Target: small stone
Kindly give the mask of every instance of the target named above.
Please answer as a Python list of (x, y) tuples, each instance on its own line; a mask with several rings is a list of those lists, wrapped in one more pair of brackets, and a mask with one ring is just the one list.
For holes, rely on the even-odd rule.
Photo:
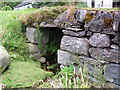
[(45, 27), (43, 26), (47, 23), (45, 22), (41, 22), (40, 25), (40, 27)]
[(39, 46), (31, 43), (26, 44), (28, 45), (29, 53), (32, 54), (36, 53), (40, 53), (40, 51), (38, 47)]
[(86, 36), (92, 36), (93, 33), (89, 31), (87, 31)]
[(87, 39), (85, 38), (80, 38), (67, 36), (63, 36), (63, 37), (61, 41), (61, 47), (60, 45), (61, 49), (68, 51), (72, 53), (76, 53), (76, 54), (88, 56), (88, 51), (90, 46)]
[(33, 57), (35, 61), (39, 61), (38, 60), (40, 57), (40, 53), (33, 53), (35, 54), (31, 54), (29, 55)]
[(90, 37), (89, 41), (92, 46), (97, 47), (109, 47), (110, 45), (110, 40), (109, 36), (105, 35), (106, 34), (95, 33)]
[(60, 69), (62, 69), (67, 66), (63, 65), (60, 65)]
[(46, 23), (48, 24), (44, 25), (44, 27), (57, 27), (53, 24)]
[(75, 28), (65, 28), (68, 30), (79, 32), (77, 31), (83, 31), (83, 29)]
[(62, 32), (66, 35), (79, 37), (85, 36), (86, 32), (86, 31), (77, 32), (66, 30), (62, 30)]
[(119, 49), (119, 46), (114, 44), (113, 43), (110, 47), (113, 49)]
[(113, 42), (120, 45), (119, 41), (120, 39), (118, 35), (117, 36), (116, 35), (114, 39), (112, 39)]
[(46, 58), (45, 57), (41, 57), (39, 60), (40, 63), (45, 63), (46, 62)]
[(83, 22), (87, 12), (87, 10), (81, 10), (83, 9), (79, 10), (76, 14), (76, 18), (79, 22)]

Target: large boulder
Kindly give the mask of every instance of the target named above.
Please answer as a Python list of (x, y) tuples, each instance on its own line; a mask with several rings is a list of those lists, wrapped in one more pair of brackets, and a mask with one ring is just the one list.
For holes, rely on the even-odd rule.
[(4, 47), (0, 46), (0, 73), (1, 73), (5, 70), (6, 66), (7, 68), (10, 63), (11, 61), (11, 59), (9, 55), (5, 49)]
[(68, 51), (72, 53), (76, 53), (76, 54), (88, 56), (89, 44), (87, 39), (85, 38), (81, 38), (66, 36), (64, 36), (61, 41), (61, 49), (64, 50)]
[(109, 36), (105, 35), (106, 34), (95, 33), (90, 37), (89, 41), (91, 45), (91, 46), (98, 47), (109, 47), (110, 45), (110, 40)]

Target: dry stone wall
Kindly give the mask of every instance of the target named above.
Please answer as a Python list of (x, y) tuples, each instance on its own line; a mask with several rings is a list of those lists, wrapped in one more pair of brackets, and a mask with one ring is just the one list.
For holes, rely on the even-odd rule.
[[(80, 61), (79, 65), (82, 66), (86, 65), (90, 75), (89, 78), (93, 80), (94, 82), (95, 78), (91, 76), (94, 74), (96, 75), (98, 74), (96, 73), (100, 73), (100, 69), (102, 66), (102, 74), (105, 78), (106, 81), (120, 86), (120, 46), (119, 39), (120, 21), (120, 12), (118, 11), (93, 11), (81, 10), (77, 10), (75, 14), (77, 23), (71, 24), (66, 27), (65, 28), (65, 29), (61, 31), (65, 34), (64, 35), (61, 41), (60, 50), (58, 50), (58, 63), (61, 64), (61, 67), (69, 65), (74, 63), (78, 60)], [(63, 26), (60, 21), (64, 19), (65, 13), (61, 15), (54, 21), (60, 22), (58, 25), (60, 26), (61, 25)], [(96, 72), (95, 67), (97, 64), (97, 70)], [(99, 74), (98, 75), (99, 78)]]
[[(80, 9), (82, 10), (76, 10), (74, 16), (75, 17), (72, 22), (69, 22), (68, 18), (67, 17), (67, 11), (66, 11), (55, 19), (53, 22), (41, 22), (39, 26), (43, 28), (62, 28), (62, 31), (64, 35), (61, 40), (61, 43), (60, 48), (57, 53), (57, 59), (59, 65), (60, 63), (61, 67), (63, 67), (68, 65), (77, 63), (77, 65), (82, 66), (85, 72), (86, 68), (89, 74), (88, 78), (97, 82), (97, 79), (95, 79), (96, 75), (98, 77), (104, 76), (105, 77), (105, 81), (109, 82), (115, 87), (119, 87), (120, 89), (120, 42), (119, 44), (120, 38), (119, 39), (120, 32), (119, 34), (120, 26), (120, 12), (118, 11), (104, 11), (92, 10), (94, 11), (88, 10), (84, 10)], [(34, 26), (27, 27), (26, 32), (26, 36), (28, 39), (28, 45), (30, 53), (35, 59), (39, 59), (40, 57), (40, 51), (41, 51), (38, 47), (38, 43), (36, 39), (37, 39), (41, 38), (43, 42), (42, 42), (45, 46), (48, 42), (49, 40), (51, 35), (47, 30), (47, 32), (43, 30), (42, 34), (37, 38), (35, 38), (36, 36), (37, 29), (35, 25), (37, 24), (34, 24)], [(58, 36), (60, 35), (56, 35), (56, 39)], [(100, 77), (99, 80), (101, 80)]]

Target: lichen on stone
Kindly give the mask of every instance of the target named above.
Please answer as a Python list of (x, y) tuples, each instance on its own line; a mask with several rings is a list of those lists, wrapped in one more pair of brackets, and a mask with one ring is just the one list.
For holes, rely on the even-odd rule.
[(88, 24), (94, 17), (94, 15), (93, 17), (94, 13), (86, 13), (86, 15), (84, 19), (84, 21)]
[(112, 23), (113, 19), (111, 18), (104, 18), (105, 29), (106, 28), (111, 28), (112, 27)]

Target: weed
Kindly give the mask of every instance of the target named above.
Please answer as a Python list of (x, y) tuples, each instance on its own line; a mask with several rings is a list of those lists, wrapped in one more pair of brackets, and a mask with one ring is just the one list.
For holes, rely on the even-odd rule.
[(23, 61), (25, 62), (17, 61), (12, 62), (9, 68), (2, 76), (2, 83), (6, 84), (8, 88), (13, 88), (28, 87), (32, 87), (35, 83), (41, 81), (39, 80), (43, 80), (47, 78), (48, 77), (52, 76), (54, 74), (51, 72), (47, 72), (41, 69), (40, 68), (40, 63), (37, 63), (31, 60), (27, 61)]

